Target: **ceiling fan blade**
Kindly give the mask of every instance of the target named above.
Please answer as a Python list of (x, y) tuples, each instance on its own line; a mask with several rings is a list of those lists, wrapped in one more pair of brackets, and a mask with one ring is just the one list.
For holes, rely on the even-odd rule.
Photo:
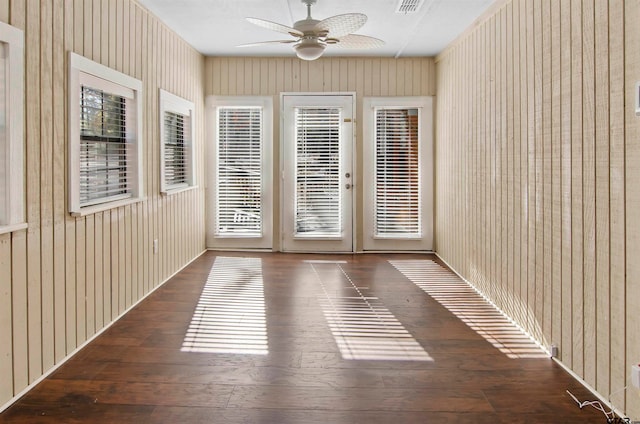
[(330, 38), (338, 38), (356, 31), (362, 27), (367, 22), (367, 16), (360, 13), (349, 13), (347, 14), (337, 15), (325, 19), (317, 23), (314, 29), (315, 32), (323, 31), (327, 31)]
[[(340, 38), (336, 44), (332, 44), (336, 47), (345, 48), (362, 49), (371, 48), (375, 48), (383, 46), (385, 42), (379, 39), (373, 37), (361, 35), (354, 34), (350, 34)], [(330, 43), (330, 39), (326, 42)]]
[(277, 23), (257, 18), (247, 17), (246, 20), (251, 23), (258, 26), (275, 31), (291, 35), (296, 37), (300, 37), (304, 35), (302, 32), (294, 28), (290, 27)]
[(272, 41), (268, 41), (260, 42), (248, 43), (235, 46), (237, 47), (251, 47), (264, 45), (277, 44), (286, 44), (295, 43), (299, 40), (274, 40)]

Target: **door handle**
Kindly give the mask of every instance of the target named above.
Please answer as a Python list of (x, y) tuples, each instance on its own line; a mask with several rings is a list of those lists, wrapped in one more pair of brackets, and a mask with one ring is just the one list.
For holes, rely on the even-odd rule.
[(353, 186), (351, 184), (347, 183), (345, 186), (346, 189), (349, 189)]

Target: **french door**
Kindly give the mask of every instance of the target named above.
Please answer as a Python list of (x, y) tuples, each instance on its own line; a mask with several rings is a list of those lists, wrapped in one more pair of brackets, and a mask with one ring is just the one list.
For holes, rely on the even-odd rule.
[(290, 95), (284, 94), (282, 100), (282, 150), (281, 189), (282, 207), (281, 211), (282, 251), (341, 252), (353, 252), (353, 244), (353, 113), (354, 95)]

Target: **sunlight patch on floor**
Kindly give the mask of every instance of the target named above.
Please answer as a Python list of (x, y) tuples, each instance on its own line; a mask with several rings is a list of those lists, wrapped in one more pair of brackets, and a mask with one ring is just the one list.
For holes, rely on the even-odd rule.
[(446, 308), (478, 334), (510, 358), (548, 358), (547, 354), (521, 330), (463, 280), (449, 270), (430, 260), (390, 260), (389, 263), (436, 301)]
[(268, 346), (266, 322), (266, 313), (262, 272), (262, 263), (261, 258), (217, 257), (211, 269), (185, 337), (181, 350), (187, 352), (231, 353), (264, 355), (268, 354)]
[(417, 361), (429, 361), (433, 360), (424, 349), (377, 297), (366, 296), (362, 292), (367, 289), (355, 285), (339, 263), (310, 263), (321, 287), (320, 303), (326, 319), (343, 359), (368, 360)]

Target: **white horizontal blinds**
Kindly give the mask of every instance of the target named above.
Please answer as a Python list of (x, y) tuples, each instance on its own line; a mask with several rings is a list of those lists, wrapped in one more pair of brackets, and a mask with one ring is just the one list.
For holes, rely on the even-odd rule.
[(174, 112), (169, 111), (165, 111), (164, 118), (164, 181), (166, 189), (171, 189), (185, 187), (189, 184), (190, 144), (191, 136), (190, 131), (191, 125), (189, 116)]
[(216, 235), (227, 236), (258, 237), (262, 236), (262, 203), (261, 199), (262, 181), (262, 107), (219, 107), (218, 112), (218, 142), (216, 148), (217, 152)]
[(133, 143), (127, 142), (126, 131), (126, 98), (83, 85), (80, 94), (80, 111), (81, 115), (80, 124), (80, 206), (88, 206), (122, 198), (131, 197), (132, 193), (130, 172), (135, 155)]
[(421, 208), (420, 193), (419, 148), (419, 114), (417, 108), (380, 108), (375, 110), (375, 140), (376, 144), (375, 157), (375, 237), (404, 238), (421, 237)]
[(8, 96), (7, 83), (7, 60), (5, 52), (5, 43), (0, 42), (0, 225), (7, 224), (8, 206), (9, 201), (8, 196), (8, 189), (7, 185), (9, 177), (8, 174), (11, 165), (7, 162), (7, 153), (9, 141), (7, 131), (7, 100)]
[(295, 236), (301, 237), (328, 236), (341, 236), (342, 223), (340, 187), (340, 124), (341, 112), (339, 108), (300, 107), (295, 109), (296, 163)]

